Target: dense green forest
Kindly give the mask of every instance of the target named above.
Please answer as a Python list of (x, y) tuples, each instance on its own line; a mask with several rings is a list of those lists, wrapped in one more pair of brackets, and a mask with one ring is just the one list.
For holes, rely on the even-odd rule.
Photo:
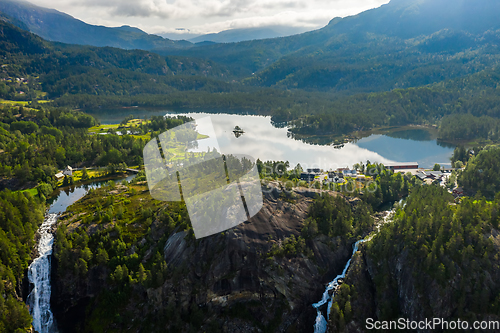
[(491, 147), (480, 151), (475, 151), (476, 156), (472, 156), (468, 161), (466, 169), (461, 174), (458, 179), (458, 183), (465, 188), (479, 193), (479, 196), (483, 195), (489, 198), (493, 198), (500, 190), (500, 178), (498, 171), (500, 167), (500, 148), (496, 147)]
[(306, 220), (302, 233), (311, 238), (321, 234), (330, 237), (346, 236), (348, 238), (361, 236), (373, 225), (373, 220), (370, 216), (371, 210), (370, 206), (364, 203), (360, 203), (353, 207), (341, 196), (324, 195), (315, 199), (309, 210), (309, 220)]
[[(353, 166), (371, 178), (357, 188), (351, 178), (343, 185), (312, 183), (312, 187), (329, 191), (324, 195), (309, 199), (304, 219), (292, 227), (297, 236), (257, 239), (267, 251), (241, 252), (241, 262), (254, 259), (264, 269), (266, 278), (276, 272), (281, 280), (287, 267), (295, 271), (285, 285), (292, 290), (305, 267), (324, 264), (318, 249), (324, 248), (350, 254), (350, 244), (373, 231), (382, 205), (405, 200), (397, 208), (393, 222), (384, 225), (353, 259), (353, 269), (338, 292), (332, 308), (330, 330), (337, 332), (351, 330), (369, 314), (391, 320), (408, 314), (408, 306), (418, 303), (420, 316), (475, 320), (500, 317), (499, 215), (500, 205), (500, 148), (482, 146), (500, 141), (500, 31), (495, 11), (500, 5), (492, 0), (482, 7), (466, 1), (450, 10), (442, 0), (424, 0), (408, 10), (406, 1), (394, 1), (380, 10), (330, 22), (325, 28), (288, 38), (186, 48), (165, 48), (147, 51), (50, 43), (9, 23), (13, 20), (0, 14), (0, 100), (0, 137), (0, 332), (24, 332), (30, 328), (31, 318), (21, 298), (24, 274), (32, 258), (36, 231), (43, 219), (46, 200), (58, 185), (54, 175), (65, 166), (122, 169), (143, 164), (142, 153), (146, 143), (165, 131), (191, 120), (185, 117), (153, 117), (136, 128), (134, 135), (117, 135), (114, 129), (100, 135), (88, 133), (98, 122), (81, 109), (127, 106), (186, 108), (269, 115), (276, 126), (289, 126), (290, 138), (345, 135), (376, 128), (415, 124), (439, 126), (439, 140), (478, 145), (474, 148), (458, 146), (451, 160), (456, 167), (467, 166), (452, 175), (471, 197), (456, 199), (445, 188), (424, 185), (411, 174), (393, 173), (380, 164), (362, 163)], [(216, 313), (196, 302), (211, 291), (199, 281), (213, 268), (191, 254), (206, 246), (211, 260), (224, 251), (224, 246), (242, 235), (222, 233), (208, 240), (196, 240), (184, 202), (165, 203), (152, 199), (141, 171), (132, 183), (109, 183), (71, 206), (61, 218), (55, 237), (55, 292), (82, 295), (82, 303), (58, 299), (58, 306), (81, 310), (85, 321), (81, 331), (123, 331), (127, 329), (186, 331), (196, 332)], [(287, 161), (256, 161), (261, 178), (281, 182), (278, 196), (265, 199), (277, 205), (278, 214), (304, 209), (295, 207), (298, 198), (291, 188), (307, 184), (299, 181), (302, 166), (290, 166)], [(176, 265), (164, 254), (171, 245), (187, 250), (184, 255), (200, 266)], [(244, 321), (252, 317), (252, 303), (226, 310), (222, 315)], [(421, 15), (433, 13), (433, 5), (463, 19), (462, 25), (432, 15), (424, 26)], [(214, 286), (213, 299), (236, 279), (234, 267)], [(463, 14), (484, 11), (482, 22), (471, 22)], [(232, 243), (230, 258), (248, 244)], [(284, 289), (277, 288), (261, 292), (280, 296)], [(193, 289), (183, 284), (187, 276), (193, 277)], [(278, 326), (272, 323), (261, 329), (265, 332), (276, 330)], [(203, 326), (209, 332), (220, 332), (219, 327)], [(313, 275), (326, 277), (326, 272), (316, 269)], [(157, 309), (147, 301), (160, 298)], [(176, 299), (186, 289), (192, 293)], [(334, 259), (342, 263), (343, 254)], [(225, 271), (217, 265), (213, 271)]]
[[(31, 327), (31, 318), (25, 305), (20, 297), (20, 292), (25, 272), (32, 259), (32, 251), (35, 246), (35, 232), (43, 221), (45, 208), (45, 200), (57, 186), (55, 175), (59, 170), (67, 165), (80, 166), (102, 166), (114, 171), (123, 165), (142, 165), (142, 151), (146, 141), (127, 135), (89, 135), (88, 129), (96, 124), (95, 118), (81, 112), (42, 107), (34, 108), (3, 105), (0, 109), (0, 184), (2, 188), (0, 194), (0, 296), (0, 332), (24, 332)], [(170, 128), (175, 127), (192, 119), (185, 117), (155, 117), (139, 128), (142, 132), (153, 137)], [(36, 187), (38, 194), (33, 196), (30, 191), (17, 191), (12, 193), (9, 189)]]
[[(435, 280), (439, 286), (443, 287), (459, 273), (462, 286), (469, 285), (473, 292), (456, 295), (452, 303), (457, 304), (457, 316), (470, 316), (473, 312), (486, 314), (489, 310), (498, 315), (498, 286), (490, 285), (486, 288), (482, 288), (487, 272), (494, 275), (498, 274), (498, 262), (492, 242), (483, 235), (498, 227), (497, 212), (498, 202), (488, 203), (484, 200), (467, 199), (458, 206), (449, 206), (453, 198), (446, 191), (437, 187), (430, 186), (417, 189), (409, 198), (404, 209), (396, 214), (395, 223), (384, 229), (368, 246), (367, 250), (372, 258), (383, 265), (387, 257), (405, 251), (409, 252), (410, 265), (425, 276), (417, 286), (423, 295), (427, 281)], [(394, 293), (390, 291), (390, 284), (379, 276), (377, 289), (388, 298)], [(398, 316), (394, 303), (383, 309), (382, 317)], [(379, 274), (386, 275), (383, 266), (379, 266)]]
[[(499, 116), (499, 99), (497, 91), (499, 76), (495, 34), (490, 32), (474, 37), (468, 35), (443, 32), (428, 38), (414, 39), (412, 48), (406, 43), (390, 39), (365, 38), (345, 44), (343, 37), (329, 45), (329, 52), (311, 57), (307, 55), (285, 57), (259, 74), (248, 79), (240, 80), (232, 69), (211, 60), (170, 55), (164, 56), (145, 51), (52, 44), (2, 21), (3, 32), (1, 40), (3, 63), (0, 74), (0, 98), (31, 101), (51, 99), (54, 106), (67, 106), (85, 108), (128, 106), (157, 106), (177, 108), (198, 108), (224, 110), (231, 112), (249, 112), (271, 115), (275, 123), (290, 122), (292, 136), (298, 138), (307, 135), (340, 135), (381, 126), (392, 126), (412, 124), (441, 124), (440, 137), (448, 141), (482, 139), (497, 140), (496, 121)], [(437, 40), (464, 40), (470, 40), (474, 47), (463, 54), (459, 49), (454, 57), (433, 48), (423, 49)], [(281, 73), (280, 84), (271, 84), (263, 77), (276, 70)], [(305, 77), (298, 80), (302, 84), (289, 86), (282, 82), (291, 80), (290, 71), (294, 77)], [(345, 85), (336, 92), (324, 90), (334, 82)], [(476, 117), (465, 122), (464, 113)], [(361, 89), (356, 88), (357, 82), (368, 86)], [(482, 116), (496, 118), (487, 125), (489, 119)], [(297, 66), (306, 66), (299, 72)]]
[(439, 135), (440, 139), (449, 141), (458, 140), (472, 140), (483, 139), (490, 140), (493, 142), (498, 142), (500, 137), (499, 127), (500, 125), (500, 119), (487, 116), (483, 116), (477, 117), (469, 113), (464, 114), (459, 114), (447, 116), (442, 119), (439, 129)]
[[(119, 135), (110, 133), (105, 135), (89, 135), (88, 129), (96, 124), (96, 120), (92, 117), (81, 112), (72, 112), (62, 109), (38, 107), (38, 109), (21, 107), (12, 107), (7, 105), (0, 107), (0, 176), (2, 180), (3, 187), (14, 188), (30, 183), (33, 187), (40, 183), (45, 183), (55, 187), (54, 175), (61, 169), (68, 165), (75, 167), (106, 167), (122, 165), (142, 165), (142, 152), (146, 143), (144, 138), (128, 135)], [(186, 117), (154, 117), (147, 123), (138, 128), (141, 134), (146, 134), (150, 138), (154, 137), (166, 130), (182, 124), (191, 119)]]
[[(456, 205), (453, 196), (443, 188), (434, 185), (413, 187), (403, 205), (398, 207), (391, 223), (386, 224), (374, 238), (361, 247), (362, 253), (357, 255), (350, 273), (335, 298), (329, 325), (331, 332), (347, 332), (358, 323), (364, 326), (366, 317), (381, 320), (396, 320), (401, 317), (416, 319), (443, 316), (446, 321), (459, 319), (471, 321), (496, 318), (500, 317), (500, 287), (499, 283), (500, 263), (498, 253), (498, 239), (500, 199), (497, 176), (499, 148), (489, 148), (470, 158), (466, 168), (459, 178), (459, 184), (477, 192), (474, 197), (464, 198)], [(401, 294), (408, 293), (409, 287), (414, 289), (406, 296), (415, 300), (419, 312), (409, 313), (409, 304), (402, 301)], [(363, 274), (370, 274), (374, 287), (368, 286)], [(443, 300), (441, 306), (436, 306), (437, 299)], [(378, 304), (374, 309), (370, 299)], [(455, 154), (460, 155), (460, 148)]]
[(35, 234), (44, 217), (45, 205), (44, 200), (33, 196), (28, 192), (20, 192), (0, 191), (0, 332), (26, 332), (31, 326), (32, 319), (25, 304), (20, 297), (20, 291), (24, 275), (32, 258), (32, 251), (36, 244)]

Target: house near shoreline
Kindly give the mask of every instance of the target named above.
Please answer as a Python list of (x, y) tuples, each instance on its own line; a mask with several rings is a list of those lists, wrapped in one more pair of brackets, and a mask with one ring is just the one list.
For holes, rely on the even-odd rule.
[(349, 177), (356, 178), (356, 177), (358, 174), (357, 170), (352, 170), (348, 168), (339, 168), (338, 170), (337, 168), (337, 173), (342, 173), (344, 177)]
[(62, 172), (64, 176), (72, 176), (73, 174), (73, 168), (69, 166), (68, 166), (62, 171), (64, 172)]
[(419, 170), (415, 175), (416, 177), (422, 181), (427, 182), (432, 182), (437, 180), (437, 181), (441, 182), (443, 181), (445, 177), (445, 173), (441, 171), (427, 171)]
[(55, 177), (57, 181), (61, 180), (65, 177), (64, 176), (63, 172), (57, 172), (59, 173), (55, 174)]
[(407, 171), (419, 169), (419, 164), (416, 162), (404, 162), (400, 163), (398, 162), (396, 163), (388, 163), (384, 164), (385, 167), (390, 170), (394, 172), (407, 172)]

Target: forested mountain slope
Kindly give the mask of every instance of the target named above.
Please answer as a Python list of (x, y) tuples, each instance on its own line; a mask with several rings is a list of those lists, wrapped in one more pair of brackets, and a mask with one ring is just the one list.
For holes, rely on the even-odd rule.
[(0, 10), (14, 18), (11, 22), (24, 27), (48, 40), (70, 43), (152, 50), (163, 55), (185, 56), (210, 61), (210, 67), (225, 68), (225, 79), (237, 77), (248, 85), (294, 89), (316, 90), (347, 94), (390, 90), (396, 88), (416, 87), (474, 73), (499, 64), (499, 24), (497, 18), (500, 11), (499, 2), (491, 0), (456, 0), (394, 0), (383, 6), (344, 18), (335, 18), (322, 29), (287, 37), (231, 43), (195, 46), (181, 42), (172, 42), (157, 36), (148, 35), (137, 29), (129, 27), (111, 28), (92, 26), (59, 12), (35, 6), (23, 1), (1, 0)]
[[(0, 94), (0, 98), (29, 100), (37, 98), (28, 92), (37, 90), (46, 92), (51, 99), (68, 93), (109, 94), (165, 93), (177, 90), (201, 89), (208, 84), (216, 91), (228, 89), (224, 81), (229, 75), (227, 69), (210, 61), (180, 57), (163, 57), (151, 52), (139, 50), (125, 50), (108, 47), (103, 48), (49, 43), (35, 35), (22, 30), (0, 19), (0, 54), (3, 58), (0, 75), (3, 80), (0, 85), (5, 85), (9, 88), (6, 93)], [(14, 81), (21, 78), (27, 79), (26, 85), (20, 85)], [(19, 91), (23, 91), (24, 96), (20, 96)], [(213, 80), (218, 77), (224, 80)]]
[(16, 19), (13, 23), (19, 27), (24, 29), (28, 28), (32, 32), (47, 40), (66, 43), (97, 46), (108, 46), (126, 49), (141, 49), (148, 50), (160, 47), (188, 47), (193, 44), (185, 41), (174, 41), (157, 36), (148, 34), (138, 29), (131, 29), (125, 26), (123, 27), (111, 28), (102, 26), (90, 25), (69, 15), (53, 9), (43, 8), (22, 0), (0, 0), (0, 11)]
[[(291, 121), (291, 132), (295, 135), (342, 135), (357, 130), (387, 125), (426, 124), (441, 124), (440, 137), (445, 140), (469, 140), (478, 137), (496, 140), (498, 133), (498, 101), (499, 69), (487, 67), (497, 63), (494, 34), (490, 36), (490, 45), (486, 47), (482, 57), (480, 52), (463, 53), (459, 56), (428, 55), (429, 59), (438, 59), (441, 65), (408, 65), (408, 70), (414, 67), (414, 77), (406, 76), (402, 59), (400, 66), (390, 65), (393, 71), (400, 74), (399, 78), (381, 74), (366, 81), (374, 73), (387, 73), (382, 64), (379, 69), (351, 71), (347, 68), (340, 71), (353, 79), (338, 79), (338, 86), (347, 85), (346, 92), (352, 93), (362, 86), (368, 90), (382, 88), (399, 80), (423, 84), (434, 80), (439, 82), (421, 87), (391, 90), (387, 92), (357, 94), (346, 96), (324, 92), (305, 91), (301, 89), (287, 90), (270, 87), (261, 88), (231, 80), (233, 70), (209, 60), (171, 56), (164, 57), (148, 51), (55, 44), (47, 42), (4, 21), (0, 21), (0, 40), (3, 63), (0, 73), (0, 98), (8, 99), (31, 100), (52, 98), (55, 105), (79, 107), (122, 106), (147, 106), (209, 108), (238, 112), (245, 110), (273, 116), (274, 121)], [(318, 62), (317, 68), (333, 82), (328, 67)], [(477, 73), (448, 80), (444, 78), (481, 70), (487, 68)], [(288, 74), (284, 82), (302, 74)], [(379, 57), (387, 57), (381, 48)], [(441, 77), (433, 74), (445, 71)], [(468, 121), (460, 117), (467, 113)], [(272, 70), (261, 72), (260, 77)]]
[[(500, 200), (497, 175), (499, 148), (488, 148), (470, 160), (459, 181), (471, 193), (477, 192), (475, 197), (454, 200), (452, 195), (439, 186), (428, 185), (413, 189), (404, 206), (399, 207), (394, 216), (394, 221), (387, 223), (373, 239), (365, 244), (353, 259), (353, 263), (343, 284), (338, 292), (330, 315), (329, 332), (360, 332), (369, 331), (366, 319), (376, 321), (406, 320), (415, 321), (437, 318), (450, 322), (465, 321), (471, 329), (475, 321), (497, 324), (479, 332), (495, 332), (499, 330), (500, 310), (500, 259), (498, 253), (500, 246), (499, 217)], [(438, 326), (435, 331), (447, 331), (443, 326)], [(425, 327), (417, 331), (424, 332), (433, 331)], [(489, 197), (483, 197), (480, 193), (485, 193)]]
[(203, 46), (195, 49), (177, 50), (156, 50), (163, 54), (178, 54), (202, 57), (227, 64), (249, 76), (260, 71), (250, 82), (257, 85), (341, 91), (368, 91), (387, 90), (398, 87), (416, 86), (470, 73), (489, 64), (489, 56), (498, 54), (498, 30), (500, 26), (497, 19), (500, 8), (498, 2), (490, 0), (475, 1), (471, 0), (452, 1), (448, 0), (393, 0), (389, 4), (350, 17), (333, 19), (326, 27), (315, 31), (283, 38), (227, 44)]

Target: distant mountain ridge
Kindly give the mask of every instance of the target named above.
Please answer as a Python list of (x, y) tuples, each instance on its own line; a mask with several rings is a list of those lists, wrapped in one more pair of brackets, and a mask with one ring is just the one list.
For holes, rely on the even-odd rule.
[(297, 89), (305, 89), (349, 93), (379, 91), (430, 84), (446, 79), (469, 74), (498, 64), (500, 25), (500, 0), (393, 0), (387, 4), (350, 17), (332, 19), (328, 25), (321, 29), (283, 38), (258, 40), (229, 44), (205, 45), (188, 49), (156, 49), (158, 53), (165, 55), (197, 56), (231, 66), (247, 77), (245, 83), (253, 85)]
[(330, 21), (326, 28), (337, 33), (344, 33), (356, 31), (358, 33), (365, 32), (397, 37), (408, 39), (417, 37), (421, 35), (428, 35), (444, 29), (464, 31), (475, 34), (487, 31), (500, 29), (500, 1), (495, 0), (392, 0), (388, 4), (351, 16), (341, 19), (337, 18)]
[[(150, 50), (155, 48), (178, 47), (189, 47), (191, 43), (184, 41), (173, 41), (154, 35), (147, 34), (140, 29), (126, 26), (115, 28), (101, 26), (91, 25), (77, 19), (69, 15), (53, 9), (48, 9), (34, 5), (26, 1), (4, 0), (0, 0), (0, 11), (17, 20), (12, 23), (22, 29), (28, 28), (28, 30), (47, 40), (65, 43), (73, 44), (97, 46), (108, 46), (126, 49), (137, 49)], [(20, 21), (24, 25), (19, 25)]]
[(304, 27), (278, 26), (269, 26), (265, 27), (246, 28), (225, 30), (218, 33), (207, 34), (189, 39), (188, 40), (194, 43), (202, 42), (206, 41), (218, 43), (230, 43), (253, 40), (265, 39), (289, 36), (299, 34), (310, 30), (312, 30)]
[[(136, 28), (125, 26), (114, 28), (92, 26), (75, 19), (68, 15), (13, 0), (0, 0), (0, 10), (8, 6), (8, 15), (25, 24), (38, 35), (53, 33), (60, 33), (45, 39), (62, 41), (80, 31), (84, 31), (79, 38), (66, 41), (72, 43), (144, 49), (174, 60), (175, 65), (168, 65), (172, 72), (179, 71), (186, 74), (216, 77), (227, 82), (234, 80), (246, 86), (251, 86), (328, 92), (343, 95), (387, 91), (399, 88), (418, 87), (472, 74), (500, 65), (500, 5), (499, 0), (393, 0), (387, 4), (350, 17), (332, 19), (328, 25), (320, 29), (286, 37), (254, 40), (234, 43), (218, 43), (206, 41), (193, 44), (187, 41), (170, 41), (157, 36), (147, 34)], [(240, 39), (244, 31), (235, 30), (219, 34), (228, 36), (232, 33)]]

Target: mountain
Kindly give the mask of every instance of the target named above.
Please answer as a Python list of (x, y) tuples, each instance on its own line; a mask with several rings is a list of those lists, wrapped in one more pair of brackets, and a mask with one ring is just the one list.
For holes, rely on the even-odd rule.
[[(150, 51), (138, 50), (124, 50), (119, 48), (72, 45), (48, 42), (32, 33), (20, 29), (0, 18), (0, 55), (3, 59), (0, 71), (0, 98), (11, 99), (36, 99), (36, 89), (42, 89), (49, 98), (56, 98), (66, 93), (73, 94), (110, 95), (167, 94), (187, 90), (201, 91), (210, 86), (209, 91), (230, 92), (229, 84), (221, 80), (230, 77), (230, 73), (225, 67), (206, 60), (172, 56), (163, 57)], [(19, 84), (20, 78), (28, 78), (30, 84)]]
[(178, 55), (203, 58), (227, 65), (241, 75), (245, 84), (286, 89), (298, 89), (317, 90), (346, 94), (392, 90), (396, 88), (415, 87), (474, 73), (499, 64), (499, 48), (500, 22), (496, 18), (500, 12), (500, 2), (489, 0), (435, 0), (393, 0), (388, 4), (350, 17), (333, 19), (328, 25), (321, 29), (292, 36), (227, 44), (201, 45), (195, 48), (174, 50), (158, 49), (154, 51), (164, 55)]
[(148, 50), (161, 47), (163, 48), (172, 47), (189, 47), (191, 43), (184, 41), (179, 42), (166, 39), (159, 36), (148, 34), (139, 29), (126, 26), (115, 28), (91, 25), (59, 11), (45, 8), (34, 5), (26, 1), (4, 0), (0, 0), (0, 11), (17, 20), (10, 22), (23, 29), (27, 29), (47, 40), (73, 44), (99, 46), (109, 46), (127, 49), (141, 49)]
[(309, 29), (302, 27), (274, 26), (270, 26), (268, 27), (264, 27), (246, 28), (225, 30), (217, 33), (208, 34), (189, 39), (193, 43), (208, 41), (219, 43), (231, 43), (251, 40), (264, 39), (288, 36), (303, 33), (311, 29)]
[(13, 24), (20, 22), (4, 14), (0, 13), (0, 54), (6, 58), (11, 56), (12, 54), (21, 53), (28, 55), (45, 53), (49, 44), (47, 43), (37, 36), (30, 33), (24, 30), (14, 27)]
[[(95, 331), (113, 329), (122, 332), (132, 325), (139, 331), (162, 332), (312, 332), (316, 313), (311, 304), (320, 299), (329, 277), (340, 271), (350, 255), (351, 249), (348, 237), (328, 237), (324, 235), (305, 240), (303, 231), (308, 221), (308, 213), (314, 206), (311, 197), (317, 195), (317, 191), (305, 189), (293, 193), (293, 203), (286, 200), (284, 192), (272, 184), (265, 189), (264, 208), (254, 217), (234, 229), (196, 241), (189, 231), (177, 226), (169, 214), (174, 214), (174, 204), (160, 204), (161, 217), (151, 219), (150, 227), (134, 231), (134, 240), (123, 247), (129, 254), (134, 247), (137, 266), (141, 261), (146, 268), (151, 261), (156, 267), (147, 273), (152, 277), (135, 284), (107, 277), (115, 271), (116, 252), (109, 250), (109, 263), (94, 265), (89, 262), (88, 271), (80, 276), (73, 268), (79, 249), (76, 241), (72, 252), (65, 245), (72, 236), (64, 230), (75, 230), (75, 235), (106, 242), (105, 238), (115, 241), (105, 228), (94, 234), (86, 235), (86, 229), (73, 227), (82, 220), (62, 217), (58, 231), (53, 278), (53, 308), (60, 332)], [(364, 214), (363, 205), (352, 206), (341, 197), (332, 215), (343, 214), (372, 220)], [(127, 198), (143, 207), (149, 207), (151, 200), (148, 194), (141, 202), (138, 194)], [(92, 253), (97, 253), (98, 242), (88, 242)], [(139, 270), (127, 261), (128, 269), (132, 275)], [(133, 205), (124, 204), (131, 213)], [(94, 207), (89, 205), (84, 208), (91, 211)], [(100, 190), (97, 201), (103, 198)], [(136, 225), (143, 224), (134, 218)]]
[[(0, 40), (5, 59), (0, 74), (6, 79), (0, 86), (0, 97), (7, 99), (31, 100), (38, 94), (34, 85), (21, 85), (8, 79), (31, 76), (48, 98), (54, 99), (54, 105), (75, 107), (126, 106), (199, 107), (230, 110), (252, 110), (261, 114), (272, 115), (274, 121), (294, 121), (291, 131), (294, 136), (309, 135), (347, 134), (356, 129), (390, 125), (404, 125), (429, 121), (433, 123), (451, 113), (471, 113), (477, 116), (487, 115), (497, 117), (497, 112), (487, 113), (482, 110), (495, 110), (496, 92), (489, 88), (479, 101), (476, 97), (484, 82), (476, 82), (473, 93), (467, 95), (467, 101), (459, 101), (464, 93), (462, 87), (443, 88), (437, 84), (483, 71), (487, 73), (500, 64), (500, 31), (490, 30), (478, 33), (448, 29), (408, 39), (400, 37), (361, 32), (334, 33), (344, 19), (336, 19), (326, 28), (293, 36), (226, 44), (198, 45), (187, 50), (128, 50), (50, 43), (5, 23)], [(128, 26), (120, 30), (131, 30)]]
[[(150, 50), (163, 56), (177, 56), (200, 59), (225, 68), (230, 72), (225, 77), (237, 78), (247, 85), (285, 89), (298, 89), (315, 90), (346, 94), (382, 91), (398, 88), (415, 87), (471, 74), (499, 64), (499, 37), (500, 23), (496, 18), (500, 12), (500, 2), (492, 0), (394, 0), (383, 6), (349, 17), (332, 19), (328, 25), (321, 29), (286, 37), (255, 39), (291, 33), (295, 31), (277, 27), (231, 30), (212, 35), (196, 37), (193, 44), (187, 41), (171, 41), (128, 26), (109, 28), (90, 25), (59, 12), (12, 0), (0, 0), (0, 10), (17, 21), (10, 21), (18, 26), (20, 21), (33, 32), (48, 40), (99, 46), (112, 46), (121, 48)], [(254, 40), (232, 43), (243, 39)]]
[(189, 29), (176, 29), (176, 31), (172, 32), (167, 32), (157, 33), (157, 35), (161, 36), (168, 39), (175, 40), (188, 40), (201, 36), (202, 34), (195, 33), (191, 33)]
[(354, 16), (347, 17), (343, 19), (337, 18), (332, 20), (326, 29), (338, 34), (351, 32), (362, 33), (371, 33), (389, 36), (394, 36), (406, 39), (416, 37), (420, 35), (429, 35), (444, 29), (448, 29), (477, 34), (490, 30), (496, 30), (500, 28), (500, 22), (497, 17), (500, 12), (500, 2), (493, 0), (459, 0), (455, 1), (445, 0), (391, 0), (389, 4), (384, 5), (379, 8), (366, 11)]

